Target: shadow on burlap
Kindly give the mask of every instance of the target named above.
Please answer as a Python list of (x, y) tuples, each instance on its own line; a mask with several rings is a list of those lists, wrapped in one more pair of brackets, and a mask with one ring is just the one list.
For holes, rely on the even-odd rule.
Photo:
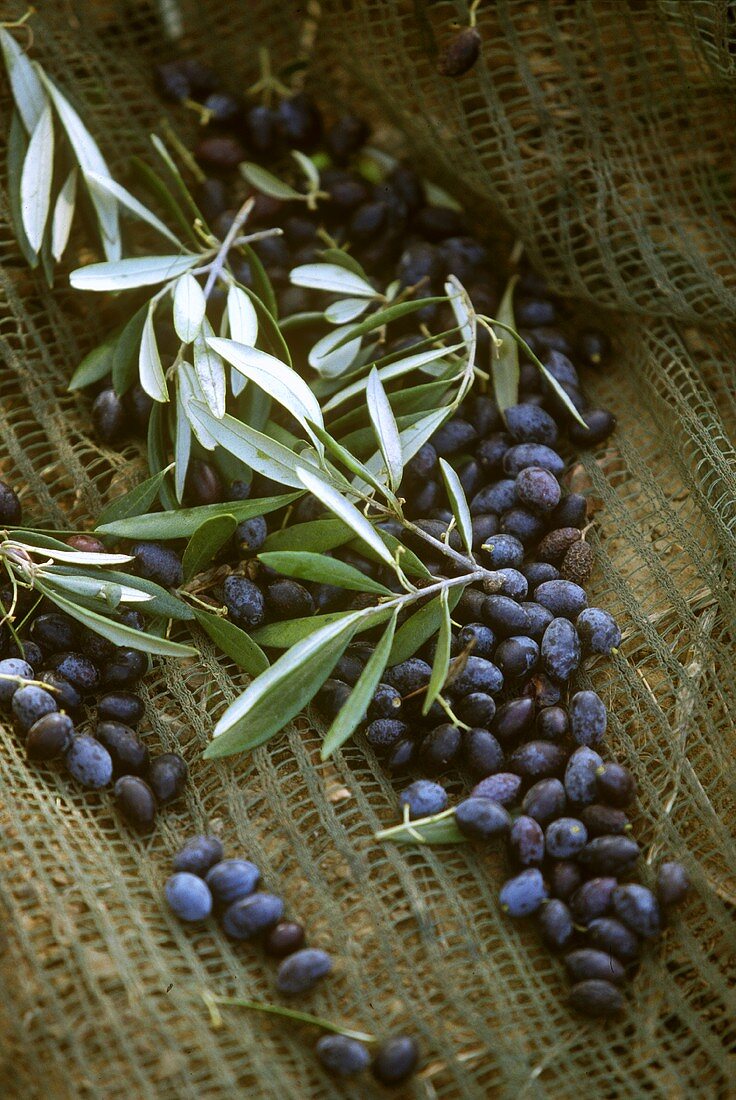
[[(196, 829), (215, 828), (231, 854), (246, 853), (309, 929), (310, 942), (335, 952), (337, 974), (311, 998), (309, 1009), (367, 1030), (415, 1032), (426, 1055), (423, 1072), (406, 1094), (424, 1097), (726, 1096), (733, 1073), (733, 906), (736, 892), (733, 830), (734, 598), (734, 291), (734, 30), (724, 2), (482, 4), (483, 57), (471, 74), (453, 83), (436, 75), (436, 57), (462, 4), (327, 0), (305, 26), (303, 5), (188, 0), (180, 5), (193, 49), (211, 57), (228, 79), (254, 74), (255, 43), (268, 42), (279, 61), (310, 47), (311, 79), (324, 89), (345, 88), (340, 62), (350, 67), (349, 93), (403, 130), (412, 154), (434, 179), (457, 192), (492, 229), (504, 221), (559, 290), (599, 309), (617, 344), (615, 371), (588, 381), (594, 396), (621, 416), (616, 437), (573, 469), (574, 484), (588, 486), (595, 506), (598, 562), (590, 597), (619, 613), (626, 634), (620, 655), (586, 673), (612, 708), (611, 749), (636, 771), (641, 793), (635, 829), (649, 862), (682, 857), (693, 876), (694, 898), (645, 958), (621, 1022), (598, 1026), (568, 1015), (561, 964), (540, 947), (532, 929), (506, 921), (496, 906), (502, 859), (471, 849), (395, 848), (372, 840), (374, 830), (395, 818), (395, 794), (379, 765), (360, 745), (350, 745), (328, 765), (319, 764), (319, 736), (305, 721), (240, 763), (204, 764), (199, 758), (214, 716), (242, 682), (204, 641), (201, 662), (158, 664), (148, 679), (145, 730), (151, 746), (183, 751), (192, 771), (186, 799), (164, 812), (151, 839), (133, 838), (110, 813), (108, 796), (82, 792), (54, 768), (29, 766), (11, 729), (3, 728), (0, 760), (2, 1056), (0, 1086), (7, 1097), (164, 1098), (370, 1096), (370, 1082), (336, 1085), (321, 1073), (311, 1052), (312, 1033), (245, 1011), (226, 1009), (224, 1029), (213, 1032), (199, 990), (273, 998), (273, 969), (256, 949), (234, 947), (213, 929), (187, 930), (159, 902), (171, 851)], [(21, 488), (28, 519), (49, 525), (87, 525), (111, 494), (135, 482), (144, 469), (138, 452), (110, 453), (90, 436), (88, 400), (64, 393), (72, 369), (112, 318), (90, 316), (90, 303), (60, 286), (51, 294), (25, 269), (9, 230), (4, 174), (0, 191), (0, 424), (3, 475)], [(146, 2), (44, 4), (34, 21), (37, 55), (73, 95), (118, 173), (156, 125), (162, 110), (151, 89), (150, 61), (161, 53), (157, 18)]]

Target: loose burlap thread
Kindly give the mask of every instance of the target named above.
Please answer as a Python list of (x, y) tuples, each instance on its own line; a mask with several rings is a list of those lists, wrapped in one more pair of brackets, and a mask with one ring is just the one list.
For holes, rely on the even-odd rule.
[[(224, 1028), (214, 1031), (200, 990), (274, 1000), (273, 968), (256, 948), (232, 946), (215, 928), (185, 929), (161, 905), (171, 851), (196, 829), (215, 828), (231, 854), (246, 854), (307, 927), (310, 941), (335, 953), (336, 973), (309, 1001), (310, 1010), (366, 1030), (414, 1032), (423, 1046), (423, 1070), (406, 1094), (424, 1097), (726, 1096), (733, 1072), (734, 737), (734, 330), (734, 27), (725, 1), (481, 3), (482, 57), (472, 72), (454, 82), (438, 76), (435, 63), (465, 5), (401, 0), (326, 0), (320, 5), (201, 2), (44, 4), (34, 19), (34, 53), (71, 94), (119, 175), (163, 114), (149, 78), (151, 61), (162, 54), (159, 12), (179, 8), (192, 52), (212, 58), (234, 88), (254, 77), (255, 45), (266, 44), (281, 63), (308, 49), (308, 79), (329, 96), (337, 91), (400, 127), (412, 156), (428, 175), (464, 199), (493, 238), (517, 238), (554, 287), (600, 317), (617, 344), (613, 371), (586, 379), (590, 392), (620, 415), (618, 434), (572, 469), (571, 483), (588, 488), (595, 509), (597, 565), (590, 599), (618, 613), (626, 635), (620, 655), (585, 672), (611, 707), (610, 751), (633, 767), (641, 790), (635, 821), (647, 878), (662, 857), (683, 858), (695, 883), (692, 901), (647, 951), (620, 1023), (596, 1024), (568, 1014), (561, 963), (540, 946), (533, 929), (507, 921), (496, 905), (503, 857), (470, 848), (393, 847), (373, 840), (374, 830), (396, 818), (395, 786), (363, 744), (348, 745), (330, 764), (319, 764), (319, 732), (307, 719), (245, 760), (215, 764), (199, 760), (214, 716), (244, 682), (204, 640), (200, 662), (160, 662), (146, 681), (144, 733), (151, 747), (184, 752), (192, 772), (186, 798), (163, 812), (153, 836), (139, 840), (119, 824), (107, 796), (82, 791), (55, 767), (30, 765), (9, 724), (0, 733), (2, 1092), (10, 1097), (205, 1098), (251, 1093), (259, 1097), (378, 1096), (368, 1079), (337, 1085), (321, 1072), (310, 1049), (313, 1032), (248, 1012), (224, 1008)], [(0, 474), (20, 488), (28, 519), (51, 526), (88, 525), (107, 499), (142, 476), (144, 464), (135, 447), (118, 454), (93, 441), (87, 399), (64, 392), (71, 371), (116, 314), (95, 318), (60, 273), (52, 293), (23, 264), (9, 226), (4, 151), (0, 143)], [(3, 80), (0, 141), (7, 136), (8, 94)]]

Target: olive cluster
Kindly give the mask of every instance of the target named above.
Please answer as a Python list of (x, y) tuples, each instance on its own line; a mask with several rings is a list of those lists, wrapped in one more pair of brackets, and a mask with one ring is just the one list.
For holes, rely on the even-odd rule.
[[(546, 944), (566, 953), (575, 1008), (604, 1015), (620, 1009), (619, 978), (638, 956), (640, 939), (655, 934), (661, 924), (660, 901), (646, 886), (624, 880), (640, 854), (625, 811), (636, 795), (630, 771), (601, 755), (607, 724), (606, 706), (595, 691), (574, 690), (575, 673), (588, 658), (616, 651), (621, 639), (615, 619), (604, 609), (589, 606), (586, 588), (593, 567), (586, 499), (563, 488), (571, 454), (562, 444), (564, 434), (573, 447), (601, 444), (616, 427), (612, 413), (588, 405), (576, 365), (598, 367), (608, 355), (607, 341), (599, 332), (572, 332), (557, 301), (533, 271), (521, 272), (514, 300), (515, 324), (556, 383), (552, 384), (522, 357), (518, 404), (502, 413), (490, 395), (472, 396), (410, 462), (400, 490), (416, 529), (408, 535), (397, 522), (385, 528), (417, 552), (434, 575), (452, 575), (453, 565), (436, 545), (443, 542), (462, 552), (439, 469), (440, 457), (454, 465), (470, 504), (474, 555), (496, 575), (494, 581), (466, 589), (453, 611), (452, 660), (441, 698), (422, 714), (436, 643), (430, 640), (413, 657), (387, 669), (366, 714), (364, 737), (392, 772), (442, 776), (458, 770), (476, 784), (454, 813), (458, 828), (473, 838), (505, 833), (514, 876), (501, 889), (500, 904), (511, 915), (537, 915)], [(268, 109), (234, 102), (196, 149), (200, 162), (219, 174), (202, 187), (201, 200), (223, 231), (229, 222), (227, 171), (246, 154), (267, 162), (278, 161), (287, 146), (329, 154), (319, 182), (329, 198), (312, 213), (256, 195), (256, 221), (283, 223), (284, 237), (265, 240), (257, 248), (277, 290), (282, 315), (321, 308), (310, 291), (287, 285), (290, 267), (319, 259), (321, 228), (338, 244), (347, 244), (374, 279), (393, 279), (424, 294), (440, 293), (448, 273), (460, 278), (479, 312), (493, 313), (500, 297), (488, 249), (469, 233), (463, 213), (429, 204), (423, 185), (409, 165), (400, 164), (377, 184), (366, 180), (356, 159), (368, 133), (363, 123), (346, 115), (326, 130), (315, 106), (301, 95)], [(247, 630), (269, 621), (363, 606), (367, 597), (284, 578), (252, 560), (226, 580), (220, 593), (232, 619)], [(342, 709), (373, 650), (370, 640), (350, 646), (317, 698), (329, 718)], [(401, 796), (411, 818), (441, 813), (449, 800), (442, 784), (419, 779)], [(265, 518), (258, 517), (239, 526), (238, 553), (248, 560), (261, 549), (269, 531)], [(339, 548), (331, 553), (396, 591), (390, 572), (354, 551)], [(666, 864), (660, 872), (660, 900), (674, 901), (686, 891), (686, 874), (678, 865)], [(418, 319), (431, 332), (452, 326), (446, 306), (431, 304)], [(417, 317), (398, 330), (386, 351), (412, 346)], [(295, 508), (295, 520), (315, 519), (322, 507), (308, 497)], [(572, 418), (556, 387), (581, 414), (585, 428)], [(479, 360), (489, 351), (487, 333), (480, 332)], [(244, 264), (238, 275), (247, 283), (251, 274)]]
[[(222, 842), (215, 835), (198, 835), (189, 840), (175, 856), (172, 863), (173, 873), (167, 880), (164, 890), (166, 900), (173, 913), (184, 922), (201, 922), (216, 913), (226, 936), (237, 941), (260, 941), (268, 955), (280, 960), (276, 976), (276, 991), (288, 997), (301, 996), (311, 991), (332, 969), (332, 958), (327, 951), (305, 946), (305, 931), (300, 923), (283, 919), (285, 906), (282, 897), (258, 889), (261, 878), (259, 868), (249, 860), (234, 858), (225, 859)], [(399, 1083), (413, 1073), (418, 1057), (416, 1041), (404, 1036), (394, 1036), (380, 1045), (373, 1060), (365, 1044), (352, 1037), (337, 1034), (320, 1037), (315, 1048), (318, 1059), (328, 1072), (341, 1076), (353, 1076), (372, 1065), (374, 1075), (385, 1083)]]
[[(459, 210), (430, 202), (423, 181), (408, 163), (399, 163), (378, 182), (360, 158), (371, 133), (366, 121), (346, 112), (327, 125), (317, 104), (304, 93), (286, 96), (272, 106), (225, 92), (214, 73), (195, 59), (168, 62), (156, 69), (156, 83), (163, 97), (174, 103), (197, 101), (208, 123), (194, 153), (208, 175), (195, 196), (202, 212), (222, 240), (245, 196), (236, 168), (246, 158), (289, 173), (294, 166), (287, 152), (296, 150), (317, 156), (321, 199), (312, 211), (301, 202), (282, 200), (252, 190), (255, 203), (248, 225), (254, 228), (280, 227), (284, 232), (253, 244), (274, 286), (280, 318), (325, 310), (324, 294), (289, 284), (289, 270), (298, 265), (319, 261), (327, 239), (348, 247), (372, 278), (384, 286), (393, 279), (422, 296), (441, 295), (447, 275), (454, 274), (467, 289), (478, 312), (492, 314), (500, 303), (499, 264)], [(521, 276), (515, 300), (516, 326), (537, 355), (557, 351), (595, 367), (609, 356), (609, 339), (599, 330), (568, 331), (570, 326), (542, 280), (528, 270)], [(93, 406), (93, 423), (101, 441), (118, 447), (131, 437), (145, 435), (152, 402), (137, 383), (119, 397), (107, 381), (102, 383)], [(194, 505), (239, 498), (250, 490), (240, 482), (233, 487), (214, 462), (200, 452), (192, 458), (185, 488), (185, 502)], [(453, 328), (456, 322), (448, 305), (432, 304), (393, 326), (387, 353), (416, 343), (420, 324), (437, 333)], [(585, 443), (599, 441), (613, 428), (613, 418), (604, 410), (588, 408), (576, 382), (566, 387), (574, 404), (582, 411), (590, 430), (572, 425)], [(316, 317), (290, 335), (296, 358), (330, 329)], [(171, 324), (157, 321), (157, 338), (161, 351), (176, 354), (178, 343)], [(255, 285), (250, 263), (232, 253), (231, 264), (238, 280), (247, 287)], [(487, 361), (490, 353), (488, 332), (479, 330), (478, 361)], [(274, 486), (255, 478), (256, 491), (274, 491)], [(223, 297), (217, 287), (210, 297), (215, 309)]]
[[(143, 833), (152, 828), (158, 809), (181, 795), (187, 776), (187, 765), (178, 753), (165, 753), (151, 758), (148, 748), (135, 731), (145, 712), (141, 698), (131, 691), (148, 668), (147, 657), (138, 650), (118, 647), (59, 611), (44, 599), (35, 603), (33, 594), (19, 589), (15, 614), (28, 628), (27, 635), (15, 640), (4, 623), (0, 645), (0, 704), (10, 710), (29, 759), (40, 762), (62, 759), (67, 772), (87, 789), (102, 789), (114, 782), (113, 795), (118, 810), (127, 822)], [(66, 540), (73, 549), (101, 552), (105, 548), (90, 536), (80, 535)], [(0, 522), (8, 523), (8, 508), (2, 505), (16, 495), (0, 481)], [(138, 629), (145, 627), (140, 613), (128, 609), (120, 614), (120, 622)], [(78, 733), (74, 723), (86, 719), (96, 707), (94, 733)], [(12, 606), (13, 592), (0, 588), (0, 600), (5, 608)], [(12, 521), (16, 525), (21, 519), (19, 505)]]

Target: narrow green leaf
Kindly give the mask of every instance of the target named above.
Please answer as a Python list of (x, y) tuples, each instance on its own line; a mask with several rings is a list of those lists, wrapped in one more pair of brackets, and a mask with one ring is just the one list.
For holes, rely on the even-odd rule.
[(295, 285), (340, 294), (351, 297), (370, 298), (378, 298), (379, 295), (368, 281), (343, 266), (332, 263), (314, 263), (298, 266), (290, 272), (290, 281)]
[(177, 501), (181, 503), (183, 497), (191, 453), (192, 441), (192, 433), (182, 392), (181, 378), (180, 374), (177, 378), (176, 395), (176, 416), (174, 446), (175, 469), (174, 474), (174, 489)]
[(188, 582), (194, 576), (208, 568), (218, 552), (232, 535), (237, 525), (237, 521), (233, 515), (220, 515), (207, 520), (193, 533), (187, 546), (182, 560), (184, 581)]
[(211, 326), (205, 317), (201, 329), (194, 341), (194, 369), (208, 408), (214, 417), (220, 419), (225, 413), (227, 390), (225, 367), (222, 358), (211, 345), (211, 339), (214, 334)]
[(112, 523), (141, 515), (147, 512), (157, 497), (161, 485), (170, 467), (156, 474), (137, 485), (127, 493), (115, 499), (103, 509), (98, 518), (97, 525), (98, 530)]
[(452, 410), (451, 406), (446, 406), (429, 413), (414, 424), (400, 432), (401, 445), (404, 464), (408, 463), (410, 460), (431, 437), (451, 414)]
[(231, 285), (228, 291), (226, 306), (230, 337), (234, 342), (252, 347), (255, 346), (258, 334), (258, 317), (255, 307), (246, 292), (237, 285)]
[(334, 519), (309, 521), (284, 527), (269, 534), (263, 546), (264, 552), (302, 550), (316, 553), (323, 553), (338, 547), (354, 538), (352, 530), (340, 520)]
[(325, 736), (321, 751), (321, 760), (326, 760), (349, 739), (357, 727), (363, 721), (376, 688), (386, 667), (394, 636), (398, 612), (394, 611), (385, 632), (375, 647), (348, 699), (336, 716)]
[(104, 176), (94, 172), (86, 171), (84, 177), (91, 191), (100, 193), (113, 198), (137, 217), (155, 229), (177, 247), (183, 247), (182, 243), (170, 229), (152, 212), (122, 186), (108, 176)]
[(155, 304), (153, 299), (149, 304), (142, 332), (138, 360), (138, 368), (141, 387), (155, 402), (168, 402), (169, 398), (167, 383), (160, 357), (156, 337), (154, 324)]
[(357, 325), (351, 327), (351, 333), (343, 336), (342, 340), (335, 345), (337, 349), (349, 339), (362, 337), (400, 318), (415, 312), (426, 306), (446, 302), (447, 298), (443, 296), (414, 299), (389, 306), (372, 314), (364, 321)]
[(100, 345), (89, 352), (80, 363), (74, 372), (68, 386), (70, 392), (80, 390), (106, 377), (111, 371), (114, 360), (115, 351), (119, 338), (118, 334), (113, 334)]
[(523, 350), (538, 369), (549, 385), (554, 391), (569, 413), (581, 426), (587, 429), (587, 425), (566, 392), (535, 354), (527, 343), (513, 328), (496, 320), (492, 322), (506, 331)]
[(355, 362), (361, 347), (360, 338), (344, 341), (343, 337), (351, 332), (352, 326), (347, 325), (329, 332), (318, 340), (309, 351), (308, 358), (309, 365), (314, 369), (324, 378), (330, 379), (340, 376)]
[(157, 174), (139, 156), (132, 156), (131, 161), (131, 166), (142, 184), (148, 192), (171, 216), (179, 226), (182, 231), (196, 247), (200, 247), (201, 242), (194, 232), (190, 223), (171, 190)]
[(381, 494), (385, 494), (385, 487), (381, 482), (349, 449), (338, 442), (325, 430), (318, 425), (312, 424), (311, 428), (318, 438), (328, 449), (338, 461), (354, 474), (376, 489)]
[(148, 305), (146, 304), (136, 311), (124, 327), (119, 335), (115, 345), (112, 362), (112, 380), (115, 391), (118, 396), (123, 396), (138, 378), (138, 360), (144, 326), (148, 315)]
[(69, 592), (87, 602), (94, 609), (102, 604), (111, 610), (117, 609), (121, 602), (128, 604), (150, 604), (151, 598), (141, 590), (127, 586), (122, 586), (100, 574), (94, 577), (62, 573), (57, 572), (54, 566), (44, 568), (38, 574), (45, 582), (63, 593)]
[(344, 249), (340, 248), (326, 248), (319, 253), (321, 259), (323, 263), (337, 265), (356, 275), (365, 282), (369, 282), (369, 278), (363, 267), (356, 258)]
[(329, 323), (337, 325), (343, 325), (355, 320), (363, 314), (370, 307), (370, 299), (360, 298), (346, 298), (333, 303), (326, 308), (323, 316)]
[(295, 370), (275, 357), (254, 347), (249, 347), (232, 340), (209, 338), (208, 343), (209, 347), (283, 406), (305, 427), (311, 421), (321, 425), (323, 421), (320, 405), (307, 384)]
[(252, 636), (257, 643), (265, 648), (287, 649), (314, 633), (322, 627), (343, 620), (349, 616), (351, 612), (334, 612), (324, 614), (308, 616), (267, 624), (253, 631)]
[[(403, 544), (394, 536), (378, 527), (376, 529), (379, 536), (394, 557), (399, 556), (399, 563), (404, 573), (408, 576), (419, 577), (430, 580), (434, 580), (433, 576), (416, 554)], [(381, 560), (376, 557), (370, 548), (356, 542), (353, 549), (372, 560)]]
[(256, 747), (278, 732), (309, 703), (327, 678), (347, 647), (362, 616), (357, 612), (347, 616), (343, 621), (327, 625), (287, 651), (271, 666), (251, 683), (244, 693), (226, 710), (213, 730), (213, 740), (204, 755), (208, 758), (217, 758)]
[(278, 346), (278, 341), (285, 345), (277, 324), (278, 316), (278, 307), (276, 295), (269, 276), (259, 256), (249, 244), (244, 244), (240, 249), (246, 258), (250, 266), (253, 289), (242, 287), (251, 299), (258, 313), (260, 323), (268, 326), (268, 339), (274, 345), (269, 348), (278, 357), (283, 357), (287, 363), (292, 364), (287, 348), (286, 356), (282, 356)]
[(212, 613), (197, 609), (194, 614), (198, 623), (220, 650), (251, 676), (257, 676), (268, 668), (270, 663), (261, 649), (247, 633), (230, 621)]
[(402, 447), (396, 422), (392, 409), (375, 367), (369, 375), (366, 393), (366, 398), (370, 418), (378, 445), (385, 464), (389, 487), (395, 492), (401, 482), (403, 474), (403, 464)]
[[(320, 181), (318, 169), (310, 157), (298, 150), (291, 150), (291, 154), (304, 174), (309, 190), (313, 193), (318, 190)], [(303, 198), (303, 194), (299, 193), (300, 198)]]
[(353, 529), (360, 539), (373, 549), (390, 568), (395, 569), (394, 560), (370, 522), (362, 513), (335, 488), (324, 481), (322, 477), (303, 468), (297, 468), (297, 477), (303, 485), (340, 519)]
[(195, 401), (189, 406), (188, 413), (191, 419), (202, 425), (219, 444), (254, 470), (282, 484), (295, 488), (302, 488), (303, 484), (297, 474), (299, 464), (314, 465), (307, 456), (297, 454), (262, 432), (258, 432), (227, 414), (220, 419), (214, 417), (204, 405)]
[(71, 286), (76, 289), (97, 292), (125, 290), (162, 283), (176, 278), (196, 265), (200, 257), (192, 254), (185, 255), (145, 256), (92, 264), (73, 270), (69, 277)]
[[(184, 205), (188, 210), (193, 221), (198, 220), (205, 226), (206, 221), (193, 198), (189, 189), (184, 180), (178, 167), (161, 138), (155, 134), (149, 134), (149, 138), (155, 150), (165, 165), (171, 177), (175, 189)], [(189, 228), (199, 248), (201, 242)]]
[(306, 551), (273, 551), (258, 554), (259, 560), (282, 574), (304, 580), (327, 584), (351, 590), (370, 592), (385, 596), (393, 595), (390, 589), (362, 573), (357, 569), (337, 559), (330, 558), (323, 554)]
[(238, 167), (242, 176), (253, 187), (264, 195), (284, 201), (304, 201), (305, 196), (261, 166), (253, 162), (243, 161)]
[(441, 691), (447, 677), (449, 666), (451, 642), (451, 622), (448, 601), (448, 589), (443, 589), (439, 598), (441, 620), (437, 638), (437, 642), (431, 675), (421, 713), (426, 716), (437, 697)]
[[(496, 400), (502, 415), (507, 408), (517, 405), (520, 373), (518, 347), (516, 341), (509, 333), (502, 338), (500, 349), (496, 346), (495, 341), (491, 340), (491, 370)], [(498, 310), (498, 321), (513, 330), (515, 326), (513, 307), (513, 291), (519, 276), (514, 276), (508, 283)]]
[(457, 826), (454, 809), (449, 809), (431, 817), (416, 820), (387, 829), (382, 830), (376, 834), (376, 839), (387, 840), (397, 843), (410, 844), (423, 844), (436, 845), (466, 843), (469, 839)]
[[(146, 604), (146, 612), (168, 619), (186, 621), (194, 618), (194, 613), (189, 606), (165, 589), (150, 580), (105, 568), (104, 578), (125, 587), (133, 587), (151, 597)], [(94, 578), (99, 578), (100, 570), (87, 567), (58, 565), (53, 567), (56, 573)]]
[[(439, 598), (434, 598), (406, 620), (399, 629), (396, 634), (389, 660), (390, 665), (398, 664), (412, 656), (416, 651), (438, 632), (443, 620), (444, 612)], [(448, 607), (451, 612), (459, 600), (464, 586), (459, 585), (448, 591)]]
[[(78, 114), (58, 88), (38, 65), (34, 69), (52, 100), (60, 121), (67, 135), (83, 174), (90, 172), (102, 177), (110, 178), (109, 169), (97, 145)], [(108, 261), (113, 262), (119, 260), (121, 253), (121, 245), (117, 202), (112, 196), (89, 189), (89, 194), (96, 212), (103, 248)]]
[(26, 54), (5, 28), (0, 26), (0, 42), (15, 104), (20, 117), (27, 133), (31, 134), (35, 128), (47, 102), (47, 98), (40, 80)]
[[(168, 437), (163, 415), (163, 406), (155, 402), (150, 412), (147, 439), (147, 450), (149, 469), (155, 474), (169, 468), (168, 451)], [(177, 503), (175, 495), (170, 487), (168, 478), (164, 477), (160, 484), (158, 495), (160, 501), (165, 510), (177, 508)]]
[(21, 177), (21, 208), (24, 227), (29, 244), (36, 253), (40, 250), (43, 240), (50, 209), (51, 185), (53, 172), (54, 142), (53, 119), (50, 105), (46, 103), (31, 136), (23, 165)]
[(289, 505), (300, 497), (301, 492), (263, 498), (229, 502), (134, 516), (106, 522), (96, 528), (97, 533), (112, 535), (120, 538), (165, 540), (190, 537), (208, 519), (230, 514), (239, 522), (257, 516), (266, 514)]
[(205, 314), (206, 302), (202, 288), (198, 282), (191, 273), (187, 272), (178, 279), (175, 285), (173, 297), (173, 321), (175, 330), (181, 341), (186, 344), (192, 343), (200, 331)]
[(38, 267), (39, 257), (28, 241), (23, 224), (20, 195), (20, 184), (22, 171), (28, 146), (28, 140), (18, 110), (12, 112), (7, 149), (7, 187), (9, 211), (15, 237), (26, 261), (32, 269)]
[[(411, 372), (431, 363), (437, 362), (462, 348), (462, 343), (448, 347), (435, 348), (431, 350), (414, 355), (406, 356), (384, 367), (377, 368), (379, 377), (383, 383)], [(366, 389), (368, 380), (366, 376), (351, 383), (342, 389), (325, 404), (323, 410), (326, 413), (346, 402)]]
[(196, 656), (197, 652), (193, 647), (161, 638), (113, 621), (97, 613), (81, 607), (37, 580), (36, 588), (43, 593), (65, 612), (98, 634), (117, 645), (158, 655), (182, 657)]
[(466, 496), (458, 475), (452, 466), (445, 459), (440, 458), (439, 462), (441, 471), (459, 534), (468, 553), (472, 553), (472, 520)]
[(78, 175), (78, 171), (75, 165), (70, 171), (58, 194), (52, 218), (51, 251), (55, 261), (60, 261), (68, 243), (75, 211)]

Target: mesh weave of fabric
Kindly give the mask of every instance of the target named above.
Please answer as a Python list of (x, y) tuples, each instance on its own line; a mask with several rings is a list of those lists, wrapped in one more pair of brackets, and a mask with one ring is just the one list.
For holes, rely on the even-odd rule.
[[(396, 124), (425, 172), (467, 202), (494, 237), (519, 240), (559, 293), (579, 298), (615, 336), (615, 369), (588, 381), (594, 397), (620, 414), (619, 432), (571, 472), (595, 502), (597, 564), (590, 597), (619, 614), (626, 634), (620, 655), (586, 673), (611, 706), (611, 751), (635, 770), (641, 791), (635, 829), (649, 863), (682, 857), (694, 880), (694, 898), (645, 956), (621, 1022), (599, 1026), (568, 1014), (561, 963), (540, 946), (533, 929), (509, 922), (498, 910), (502, 857), (468, 848), (393, 847), (373, 840), (373, 831), (395, 819), (395, 794), (379, 763), (360, 745), (349, 746), (328, 765), (319, 764), (319, 735), (305, 720), (240, 763), (203, 763), (210, 721), (243, 681), (204, 641), (199, 663), (160, 662), (147, 680), (145, 729), (150, 745), (183, 751), (192, 770), (186, 798), (163, 813), (153, 837), (139, 841), (118, 824), (106, 796), (82, 791), (55, 768), (29, 765), (10, 727), (0, 730), (0, 1004), (0, 1093), (10, 1097), (171, 1098), (372, 1096), (370, 1080), (337, 1085), (321, 1072), (310, 1048), (314, 1033), (242, 1010), (224, 1009), (225, 1027), (213, 1031), (199, 991), (273, 999), (273, 969), (257, 949), (234, 947), (212, 928), (189, 931), (168, 914), (159, 898), (172, 851), (193, 830), (219, 830), (230, 854), (247, 853), (308, 929), (311, 942), (335, 952), (337, 973), (309, 1001), (310, 1010), (363, 1029), (417, 1033), (425, 1055), (423, 1070), (406, 1094), (421, 1097), (724, 1097), (733, 1081), (736, 854), (733, 836), (734, 594), (734, 307), (736, 303), (736, 178), (733, 171), (736, 28), (726, 0), (596, 0), (481, 3), (478, 14), (484, 52), (472, 72), (455, 81), (438, 76), (435, 63), (465, 5), (404, 0), (325, 0), (319, 5), (198, 0), (152, 5), (143, 0), (38, 4), (34, 53), (72, 94), (118, 174), (163, 114), (150, 80), (151, 59), (162, 54), (158, 12), (181, 13), (191, 50), (214, 61), (234, 86), (253, 76), (256, 44), (267, 43), (280, 63), (309, 48), (311, 80)], [(145, 466), (137, 450), (112, 453), (90, 437), (88, 399), (64, 393), (71, 371), (101, 333), (61, 275), (52, 293), (24, 266), (8, 223), (4, 144), (0, 144), (0, 475), (21, 488), (28, 519), (51, 526), (88, 524), (111, 495), (139, 479)], [(7, 87), (2, 82), (0, 119), (7, 119)]]

